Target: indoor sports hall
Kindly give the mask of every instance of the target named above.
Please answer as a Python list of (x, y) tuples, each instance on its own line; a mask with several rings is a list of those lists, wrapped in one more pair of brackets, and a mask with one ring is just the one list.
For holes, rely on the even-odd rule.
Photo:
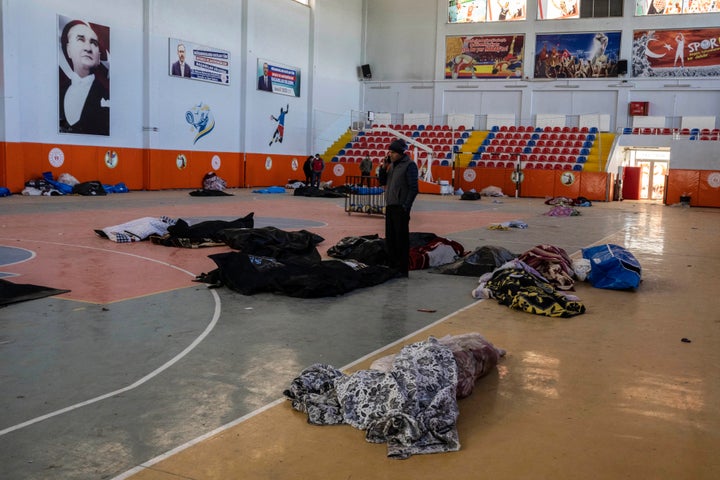
[[(2, 94), (0, 126), (0, 478), (11, 480), (430, 479), (439, 475), (525, 479), (713, 479), (719, 477), (720, 324), (714, 290), (720, 279), (720, 88), (719, 9), (713, 2), (641, 0), (447, 0), (171, 1), (9, 0), (0, 5)], [(481, 296), (481, 275), (449, 273), (430, 253), (405, 277), (380, 278), (382, 266), (361, 285), (313, 275), (279, 279), (289, 290), (262, 290), (267, 274), (244, 278), (254, 284), (216, 281), (224, 258), (250, 257), (227, 241), (186, 242), (156, 233), (159, 227), (233, 224), (235, 232), (262, 231), (312, 238), (313, 255), (330, 262), (345, 240), (385, 236), (384, 192), (358, 186), (359, 164), (366, 157), (378, 168), (395, 138), (403, 139), (420, 172), (419, 193), (411, 212), (410, 232), (460, 247), (455, 263), (482, 247), (502, 248), (516, 256), (542, 248), (564, 251), (577, 267), (591, 247), (618, 246), (634, 256), (637, 286), (605, 289), (576, 274), (568, 292), (582, 311), (555, 315)], [(289, 396), (305, 373), (319, 367), (353, 381), (418, 349), (467, 337), (481, 338), (496, 356), (464, 396), (422, 411), (416, 418), (402, 409), (374, 413), (391, 419), (381, 433), (349, 424), (314, 424), (337, 407), (323, 395), (310, 395), (305, 412)], [(317, 153), (325, 162), (320, 189), (306, 188), (302, 162)], [(388, 382), (398, 382), (400, 362), (364, 400), (378, 402)], [(273, 264), (296, 245), (288, 242), (254, 266)], [(452, 424), (440, 429), (434, 416), (445, 408), (458, 413)], [(321, 285), (342, 285), (343, 292), (317, 294)], [(417, 361), (413, 382), (428, 374)], [(407, 388), (406, 410), (419, 390)]]

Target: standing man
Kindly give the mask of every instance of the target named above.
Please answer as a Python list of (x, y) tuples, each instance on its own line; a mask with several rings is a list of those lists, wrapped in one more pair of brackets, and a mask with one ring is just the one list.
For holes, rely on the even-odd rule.
[(323, 160), (318, 153), (317, 155), (316, 153), (312, 162), (312, 176), (311, 185), (319, 189), (322, 175), (325, 165)]
[(366, 184), (368, 188), (371, 186), (371, 182), (370, 177), (372, 169), (372, 161), (369, 156), (366, 155), (361, 162), (359, 167), (361, 174), (361, 185)]
[(409, 222), (412, 205), (418, 193), (418, 169), (416, 164), (405, 154), (406, 144), (402, 139), (395, 139), (390, 144), (388, 148), (389, 157), (392, 163), (387, 172), (386, 196), (385, 241), (390, 266), (396, 269), (403, 277), (408, 277), (409, 263)]
[(307, 158), (303, 164), (303, 170), (305, 177), (305, 186), (312, 186), (312, 163), (315, 157), (311, 155), (307, 157)]
[(190, 78), (191, 76), (191, 68), (186, 62), (186, 49), (183, 43), (179, 43), (177, 46), (177, 51), (178, 61), (172, 64), (171, 74), (174, 76), (180, 76)]

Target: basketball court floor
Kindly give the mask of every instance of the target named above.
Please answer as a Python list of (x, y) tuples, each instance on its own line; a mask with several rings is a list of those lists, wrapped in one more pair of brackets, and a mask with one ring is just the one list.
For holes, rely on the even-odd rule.
[[(291, 194), (260, 194), (239, 188), (229, 197), (190, 197), (187, 190), (115, 194), (104, 197), (9, 197), (0, 199), (0, 277), (15, 283), (42, 285), (70, 292), (0, 307), (0, 478), (8, 480), (49, 479), (125, 479), (140, 480), (497, 478), (502, 479), (720, 479), (720, 301), (720, 209), (670, 207), (654, 202), (596, 202), (575, 217), (550, 217), (544, 200), (507, 197), (464, 202), (455, 196), (420, 195), (412, 213), (411, 231), (432, 233), (458, 241), (469, 251), (483, 245), (502, 246), (518, 254), (540, 243), (559, 246), (577, 259), (584, 247), (605, 243), (621, 244), (637, 257), (643, 268), (643, 282), (636, 291), (601, 290), (579, 281), (575, 289), (588, 311), (573, 318), (551, 318), (513, 311), (491, 300), (475, 301), (470, 294), (478, 279), (412, 270), (410, 277), (330, 298), (302, 299), (270, 294), (245, 296), (225, 288), (212, 289), (192, 279), (216, 267), (208, 255), (229, 250), (225, 247), (181, 249), (140, 242), (121, 245), (96, 236), (94, 230), (145, 217), (234, 220), (254, 211), (256, 225), (315, 232), (326, 240), (318, 246), (323, 255), (344, 236), (384, 234), (383, 217), (345, 213), (343, 199), (295, 197)], [(281, 396), (291, 380), (312, 363), (326, 363), (350, 372), (417, 340), (475, 331), (508, 352), (494, 372), (479, 381), (471, 397), (459, 401), (460, 452), (389, 459), (385, 445), (367, 443), (362, 432), (350, 426), (313, 426)], [(515, 220), (529, 224), (527, 229), (493, 230), (490, 225)]]

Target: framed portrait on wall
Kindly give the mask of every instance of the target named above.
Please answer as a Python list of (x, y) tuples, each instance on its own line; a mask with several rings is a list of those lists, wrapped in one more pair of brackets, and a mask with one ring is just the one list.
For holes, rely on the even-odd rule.
[(110, 136), (110, 82), (109, 78), (110, 40), (110, 27), (84, 20), (58, 15), (57, 20), (58, 55), (58, 131), (62, 133), (99, 135)]

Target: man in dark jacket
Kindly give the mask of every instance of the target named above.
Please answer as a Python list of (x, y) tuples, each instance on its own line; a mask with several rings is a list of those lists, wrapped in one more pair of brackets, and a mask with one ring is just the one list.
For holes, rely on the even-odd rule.
[(305, 186), (311, 186), (312, 182), (312, 164), (314, 157), (313, 155), (308, 156), (303, 165), (303, 172), (305, 176)]
[(385, 224), (386, 228), (385, 237), (386, 247), (390, 266), (396, 269), (403, 276), (407, 277), (409, 268), (409, 222), (412, 205), (418, 193), (418, 167), (405, 153), (407, 147), (404, 141), (400, 139), (396, 139), (389, 144), (388, 151), (392, 163), (387, 172), (387, 183), (385, 191), (386, 211)]

